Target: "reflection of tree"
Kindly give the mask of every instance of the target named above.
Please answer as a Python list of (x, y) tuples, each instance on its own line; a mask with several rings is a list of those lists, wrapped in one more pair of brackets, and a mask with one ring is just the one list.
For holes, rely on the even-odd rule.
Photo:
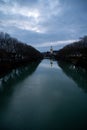
[(0, 88), (5, 89), (3, 90), (10, 91), (8, 90), (12, 88), (12, 86), (13, 86), (19, 82), (20, 82), (28, 76), (32, 74), (32, 72), (33, 74), (39, 64), (39, 62), (33, 62), (29, 65), (24, 67), (21, 67), (17, 69), (12, 70), (12, 72), (5, 76), (0, 79)]
[(75, 66), (74, 65), (63, 62), (58, 62), (58, 64), (62, 69), (65, 74), (71, 78), (77, 83), (78, 87), (82, 88), (83, 89), (87, 92), (87, 71), (85, 69), (79, 68), (78, 68)]
[(17, 69), (12, 70), (12, 72), (5, 76), (1, 78), (0, 79), (0, 121), (2, 117), (3, 119), (2, 115), (3, 117), (3, 110), (7, 109), (9, 104), (9, 100), (12, 99), (13, 94), (15, 89), (16, 89), (16, 84), (17, 86), (19, 82), (20, 83), (27, 77), (33, 74), (38, 66), (40, 64), (36, 62), (34, 63), (33, 61), (31, 64), (27, 66), (21, 67)]

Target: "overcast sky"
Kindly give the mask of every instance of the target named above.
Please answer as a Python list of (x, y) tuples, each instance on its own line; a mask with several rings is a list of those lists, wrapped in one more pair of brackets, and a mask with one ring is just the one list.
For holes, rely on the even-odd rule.
[(41, 51), (44, 50), (48, 49), (51, 45), (55, 48), (57, 49), (68, 43), (72, 42), (83, 36), (87, 34), (87, 0), (0, 0), (0, 31), (6, 32), (10, 34), (12, 37), (16, 37), (19, 40), (35, 47)]

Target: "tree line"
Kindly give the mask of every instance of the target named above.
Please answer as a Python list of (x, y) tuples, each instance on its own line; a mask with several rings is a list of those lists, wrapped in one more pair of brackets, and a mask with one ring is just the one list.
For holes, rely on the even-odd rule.
[(72, 57), (87, 57), (87, 36), (82, 37), (84, 38), (80, 38), (80, 40), (71, 44), (67, 45), (58, 51), (57, 56), (58, 57), (67, 57), (65, 58)]
[(4, 61), (2, 62), (7, 61), (25, 61), (29, 60), (31, 61), (36, 60), (40, 58), (42, 58), (42, 56), (40, 52), (31, 46), (26, 44), (27, 43), (24, 43), (20, 41), (15, 38), (12, 37), (7, 33), (0, 32), (0, 61)]
[(75, 65), (87, 68), (87, 36), (83, 36), (85, 37), (80, 38), (80, 40), (71, 44), (67, 45), (58, 51), (56, 57), (57, 60), (63, 60), (73, 63)]

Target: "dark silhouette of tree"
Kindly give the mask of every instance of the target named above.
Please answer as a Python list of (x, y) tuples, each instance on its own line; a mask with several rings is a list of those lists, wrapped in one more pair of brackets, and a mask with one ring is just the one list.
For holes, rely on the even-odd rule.
[(87, 36), (82, 37), (84, 38), (80, 38), (80, 40), (71, 44), (67, 45), (61, 49), (57, 52), (56, 59), (61, 60), (63, 60), (71, 62), (76, 65), (81, 65), (79, 66), (86, 67), (87, 69)]
[(37, 50), (29, 45), (26, 44), (21, 42), (14, 38), (13, 38), (7, 33), (0, 32), (0, 61), (34, 61), (42, 58), (42, 54)]

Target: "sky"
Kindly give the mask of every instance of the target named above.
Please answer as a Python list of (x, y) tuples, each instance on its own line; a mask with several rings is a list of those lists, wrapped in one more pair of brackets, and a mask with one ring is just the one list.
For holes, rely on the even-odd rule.
[(73, 42), (77, 40), (85, 35), (87, 35), (87, 0), (0, 0), (0, 32), (5, 32), (9, 33), (12, 37), (14, 37), (21, 41), (30, 45), (41, 51), (49, 51), (47, 50), (51, 47), (49, 46), (53, 46), (53, 48), (57, 50), (68, 44)]

